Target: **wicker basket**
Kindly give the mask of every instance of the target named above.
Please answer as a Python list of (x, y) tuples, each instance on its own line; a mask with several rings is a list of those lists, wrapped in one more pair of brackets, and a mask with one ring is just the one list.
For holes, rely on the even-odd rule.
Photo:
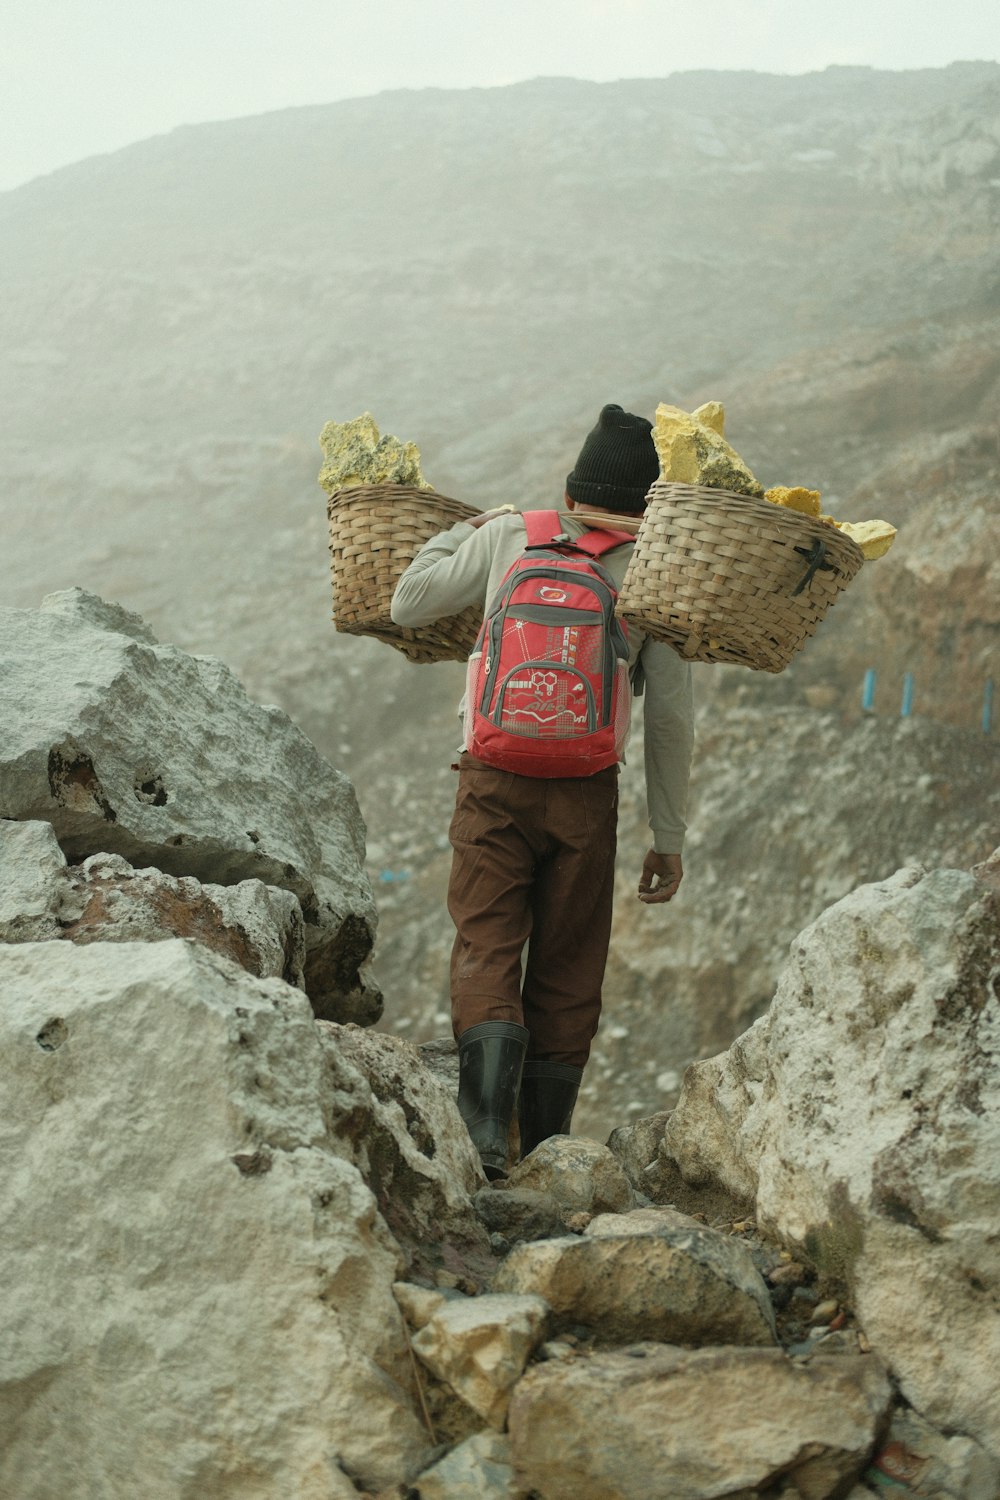
[(688, 660), (735, 663), (776, 674), (785, 668), (862, 565), (863, 555), (856, 543), (829, 524), (765, 501), (702, 486), (663, 481), (652, 485), (632, 557), (619, 594), (618, 613), (655, 638), (667, 641)]
[(390, 618), (390, 603), (397, 581), (425, 541), (457, 522), (479, 514), (474, 507), (431, 490), (394, 484), (352, 486), (331, 493), (327, 507), (333, 593), (333, 620), (338, 632), (371, 636), (390, 644), (416, 663), (466, 659), (474, 644), (483, 615), (473, 606), (456, 615), (416, 629), (398, 626)]

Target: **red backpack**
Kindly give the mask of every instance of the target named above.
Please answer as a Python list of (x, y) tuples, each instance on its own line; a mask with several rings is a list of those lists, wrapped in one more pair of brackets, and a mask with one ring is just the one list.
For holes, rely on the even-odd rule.
[(613, 578), (595, 559), (634, 537), (625, 532), (591, 530), (572, 540), (561, 528), (556, 511), (524, 512), (528, 541), (525, 551), (509, 568), (489, 605), (468, 666), (464, 747), (474, 756), (500, 769), (534, 777), (584, 777), (618, 762), (627, 740), (631, 709), (627, 631), (614, 612), (618, 593)]

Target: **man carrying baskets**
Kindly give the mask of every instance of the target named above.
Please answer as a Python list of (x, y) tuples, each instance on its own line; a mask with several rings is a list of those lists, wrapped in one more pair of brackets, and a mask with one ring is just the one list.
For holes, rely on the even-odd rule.
[(565, 512), (490, 512), (459, 522), (424, 545), (397, 584), (390, 611), (396, 624), (417, 628), (475, 605), (486, 613), (470, 664), (456, 807), (449, 832), (454, 854), (447, 903), (457, 931), (451, 961), (452, 1020), (460, 1055), (459, 1107), (489, 1179), (505, 1175), (510, 1120), (518, 1108), (522, 1156), (552, 1134), (567, 1133), (599, 1016), (611, 926), (617, 817), (617, 777), (628, 725), (630, 685), (644, 693), (644, 758), (652, 845), (643, 862), (637, 895), (647, 905), (668, 902), (681, 882), (686, 796), (693, 738), (690, 667), (671, 647), (615, 620), (613, 610), (635, 538), (608, 525), (610, 517), (638, 517), (660, 468), (649, 421), (608, 404), (588, 437), (566, 482)]

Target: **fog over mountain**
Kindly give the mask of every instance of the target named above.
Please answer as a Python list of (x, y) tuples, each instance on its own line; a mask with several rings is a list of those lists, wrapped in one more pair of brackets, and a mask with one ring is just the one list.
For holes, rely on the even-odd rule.
[[(413, 667), (383, 646), (333, 633), (317, 438), (322, 423), (371, 410), (382, 429), (417, 442), (436, 487), (476, 503), (554, 504), (583, 435), (609, 399), (651, 415), (657, 401), (726, 403), (728, 436), (763, 482), (820, 488), (826, 509), (848, 520), (882, 515), (901, 529), (893, 553), (865, 570), (794, 665), (777, 679), (735, 668), (701, 668), (697, 687), (717, 768), (732, 723), (728, 764), (761, 752), (761, 713), (795, 714), (796, 775), (809, 765), (810, 724), (827, 757), (857, 718), (862, 671), (876, 665), (885, 735), (894, 733), (901, 672), (915, 673), (917, 710), (930, 725), (914, 775), (937, 776), (969, 747), (960, 785), (970, 828), (981, 828), (998, 778), (979, 727), (984, 680), (996, 671), (1000, 618), (1000, 428), (1000, 65), (975, 63), (904, 74), (840, 67), (800, 77), (710, 72), (603, 85), (550, 78), (493, 90), (405, 92), (182, 130), (53, 174), (0, 197), (0, 375), (3, 538), (0, 604), (34, 606), (45, 592), (77, 583), (142, 613), (162, 639), (228, 660), (257, 698), (280, 702), (357, 785), (369, 826), (373, 876), (395, 874), (382, 905), (387, 1021), (438, 1032), (444, 973), (414, 975), (413, 942), (444, 957), (448, 930), (439, 906), (460, 667)], [(925, 851), (909, 818), (884, 821), (898, 832), (845, 850), (836, 881), (882, 876), (898, 856), (939, 857), (934, 797), (927, 798)], [(684, 924), (687, 953), (702, 891), (725, 877), (746, 891), (745, 870), (729, 870), (714, 828), (709, 860), (650, 938), (662, 969), (671, 923)], [(819, 890), (783, 914), (767, 941), (777, 953), (820, 901)], [(722, 1014), (742, 1017), (762, 1000), (728, 973)], [(628, 913), (629, 959), (617, 961), (616, 986), (643, 967), (642, 935)], [(770, 805), (749, 795), (740, 817), (761, 823), (762, 864), (783, 852), (765, 849)], [(698, 764), (694, 800), (724, 818), (706, 760)], [(925, 794), (888, 783), (864, 795), (911, 799)], [(712, 1026), (676, 1046), (721, 1045)], [(640, 810), (623, 837), (629, 851), (643, 838)]]

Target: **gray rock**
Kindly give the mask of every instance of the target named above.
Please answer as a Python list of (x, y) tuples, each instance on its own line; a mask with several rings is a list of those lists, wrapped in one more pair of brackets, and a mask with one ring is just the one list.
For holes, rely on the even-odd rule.
[(488, 1231), (500, 1234), (510, 1243), (548, 1238), (563, 1233), (563, 1222), (559, 1204), (552, 1194), (528, 1188), (504, 1188), (486, 1187), (477, 1192), (474, 1201), (476, 1211)]
[(665, 1229), (632, 1233), (607, 1233), (534, 1242), (515, 1246), (493, 1279), (494, 1291), (538, 1294), (552, 1307), (557, 1330), (580, 1325), (591, 1329), (602, 1342), (623, 1343), (648, 1338), (670, 1343), (764, 1345), (775, 1343), (774, 1321), (767, 1290), (744, 1243), (708, 1229)]
[(42, 611), (57, 615), (70, 622), (123, 635), (152, 646), (159, 644), (152, 630), (140, 615), (115, 602), (107, 601), (82, 588), (75, 587), (46, 595), (40, 607)]
[(421, 1472), (411, 1487), (412, 1500), (520, 1500), (522, 1493), (516, 1483), (512, 1465), (509, 1439), (499, 1432), (487, 1430), (470, 1437), (455, 1447), (442, 1459)]
[(619, 1161), (629, 1181), (634, 1188), (644, 1193), (647, 1189), (643, 1174), (648, 1166), (656, 1160), (658, 1150), (670, 1112), (662, 1111), (654, 1115), (614, 1129), (606, 1144)]
[(521, 1375), (530, 1356), (546, 1338), (549, 1325), (549, 1308), (541, 1298), (529, 1295), (488, 1295), (449, 1301), (434, 1312), (412, 1340), (414, 1351), (435, 1376), (445, 1383), (482, 1419), (500, 1430), (504, 1426), (511, 1390)]
[(78, 943), (156, 941), (183, 936), (231, 959), (256, 977), (278, 976), (302, 989), (305, 954), (304, 922), (299, 902), (291, 892), (248, 879), (234, 886), (205, 885), (191, 877), (173, 878), (155, 869), (135, 870), (119, 855), (93, 855), (80, 866), (68, 867), (49, 823), (0, 822), (0, 942), (68, 940)]
[(714, 1183), (754, 1198), (760, 1228), (818, 1266), (827, 1281), (847, 1283), (855, 1312), (873, 1348), (889, 1363), (907, 1400), (935, 1425), (973, 1437), (991, 1452), (1000, 1453), (1000, 1389), (994, 1377), (1000, 1355), (1000, 1244), (996, 1232), (996, 1205), (1000, 1197), (1000, 924), (996, 894), (987, 883), (961, 871), (909, 868), (878, 884), (862, 887), (833, 907), (796, 940), (769, 1012), (724, 1055), (692, 1066), (662, 1142), (689, 1181)]
[(28, 822), (0, 821), (0, 942), (27, 942), (44, 940), (58, 935), (58, 908), (66, 867), (66, 861), (51, 826), (46, 822)]
[(751, 1497), (785, 1473), (802, 1500), (822, 1500), (841, 1494), (862, 1469), (892, 1396), (884, 1367), (873, 1356), (797, 1365), (778, 1351), (737, 1349), (687, 1350), (644, 1343), (624, 1352), (597, 1354), (586, 1360), (535, 1365), (516, 1386), (509, 1409), (509, 1428), (516, 1475), (521, 1487), (553, 1500), (647, 1500), (654, 1495), (677, 1500), (714, 1500), (718, 1497)]
[(392, 1292), (401, 1259), (366, 1185), (330, 1140), (324, 1054), (306, 997), (278, 979), (258, 980), (192, 942), (0, 945), (0, 1046), (5, 1060), (0, 1090), (0, 1165), (6, 1186), (0, 1229), (0, 1493), (25, 1500), (65, 1496), (124, 1497), (140, 1490), (160, 1500), (196, 1500), (231, 1492), (236, 1474), (241, 1495), (357, 1496), (346, 1470), (372, 1490), (400, 1481), (431, 1446), (417, 1418), (405, 1329)]
[(348, 1159), (355, 1164), (374, 1193), (383, 1216), (406, 1255), (410, 1276), (429, 1277), (442, 1267), (473, 1290), (490, 1278), (495, 1266), (487, 1234), (469, 1196), (484, 1182), (480, 1162), (449, 1089), (426, 1067), (417, 1048), (405, 1040), (355, 1026), (318, 1023), (320, 1041), (326, 1055), (333, 1137)]
[(296, 895), (306, 920), (306, 987), (318, 1015), (370, 1024), (380, 1014), (380, 994), (361, 972), (372, 946), (376, 918), (364, 863), (364, 829), (351, 784), (329, 765), (280, 709), (255, 705), (223, 663), (156, 644), (135, 617), (80, 590), (48, 597), (40, 610), (0, 609), (0, 818), (49, 821), (69, 862), (79, 862), (96, 853), (118, 853), (131, 863), (226, 886), (253, 878)]
[(669, 1206), (654, 1207), (636, 1209), (626, 1214), (601, 1214), (592, 1219), (585, 1231), (588, 1235), (609, 1235), (655, 1233), (668, 1230), (693, 1231), (697, 1234), (714, 1234), (697, 1220)]
[(459, 1061), (457, 1040), (450, 1036), (441, 1038), (435, 1038), (418, 1046), (421, 1057), (426, 1066), (447, 1086), (452, 1094), (457, 1097), (459, 1077)]
[(583, 1213), (626, 1212), (635, 1205), (634, 1193), (618, 1161), (606, 1147), (584, 1137), (555, 1136), (541, 1142), (530, 1155), (511, 1169), (507, 1180), (510, 1188), (527, 1188), (547, 1193), (556, 1200), (564, 1214)]

